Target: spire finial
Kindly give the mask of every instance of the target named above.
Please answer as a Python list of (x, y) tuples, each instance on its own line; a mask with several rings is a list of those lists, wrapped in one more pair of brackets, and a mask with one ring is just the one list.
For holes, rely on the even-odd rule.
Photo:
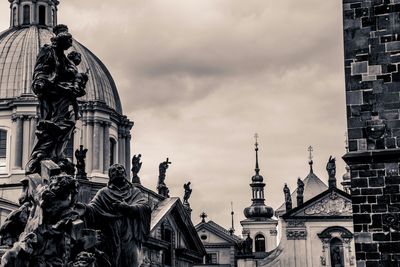
[(313, 173), (313, 156), (312, 152), (314, 151), (312, 146), (311, 145), (308, 147), (309, 155), (309, 161), (310, 169), (310, 173)]
[(258, 155), (258, 141), (259, 135), (256, 133), (254, 136), (255, 140), (255, 144), (256, 158), (256, 164), (255, 171), (258, 176), (260, 170), (260, 168), (259, 170)]
[(231, 200), (231, 229), (229, 231), (232, 236), (235, 231), (234, 226), (234, 212), (233, 207), (233, 203)]

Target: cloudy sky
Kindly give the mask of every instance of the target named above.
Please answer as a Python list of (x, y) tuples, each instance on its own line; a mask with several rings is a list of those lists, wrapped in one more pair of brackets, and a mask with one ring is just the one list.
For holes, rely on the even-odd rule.
[[(327, 183), (325, 164), (331, 154), (338, 158), (337, 174), (340, 180), (345, 170), (341, 157), (345, 152), (344, 137), (346, 129), (342, 41), (342, 22), (340, 1), (298, 0), (267, 1), (263, 0), (112, 0), (62, 0), (59, 9), (59, 23), (67, 24), (74, 37), (90, 49), (107, 65), (117, 84), (125, 113), (134, 122), (132, 152), (142, 154), (143, 166), (141, 173), (142, 183), (152, 189), (156, 187), (159, 163), (169, 156), (172, 163), (167, 173), (167, 183), (173, 196), (183, 196), (183, 182), (191, 181), (193, 186), (192, 203), (194, 223), (198, 223), (200, 211), (205, 211), (211, 219), (226, 227), (230, 227), (230, 201), (234, 205), (237, 234), (241, 232), (239, 221), (243, 219), (243, 208), (250, 204), (250, 180), (254, 172), (254, 133), (259, 133), (261, 173), (266, 181), (266, 203), (276, 209), (283, 201), (282, 186), (286, 182), (293, 191), (298, 176), (305, 177), (308, 173), (308, 145), (314, 146), (315, 173)], [(9, 2), (2, 0), (0, 4), (0, 29), (9, 27)]]

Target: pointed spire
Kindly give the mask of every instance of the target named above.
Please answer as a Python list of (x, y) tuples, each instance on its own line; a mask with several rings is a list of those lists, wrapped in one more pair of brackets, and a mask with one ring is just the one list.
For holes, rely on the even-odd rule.
[(255, 137), (255, 143), (256, 159), (256, 164), (255, 171), (258, 176), (260, 170), (260, 168), (259, 170), (258, 155), (258, 137), (259, 137), (257, 133), (256, 133), (254, 137)]
[(311, 145), (308, 147), (309, 155), (309, 161), (310, 169), (310, 173), (313, 173), (313, 156), (312, 151), (313, 153), (313, 148)]

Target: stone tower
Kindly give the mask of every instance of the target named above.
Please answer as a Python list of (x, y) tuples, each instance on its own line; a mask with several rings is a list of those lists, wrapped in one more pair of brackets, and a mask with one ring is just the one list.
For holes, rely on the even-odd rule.
[(400, 256), (400, 193), (399, 163), (400, 159), (400, 120), (399, 116), (400, 98), (400, 0), (376, 0), (372, 1), (362, 0), (343, 0), (344, 24), (344, 46), (349, 152), (343, 157), (350, 168), (356, 253), (357, 266), (399, 266)]

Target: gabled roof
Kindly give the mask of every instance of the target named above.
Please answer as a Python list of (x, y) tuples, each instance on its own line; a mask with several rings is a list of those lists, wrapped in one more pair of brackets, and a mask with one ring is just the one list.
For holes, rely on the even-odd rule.
[(210, 232), (227, 241), (227, 242), (236, 244), (242, 241), (243, 240), (239, 237), (233, 234), (231, 236), (230, 232), (223, 227), (216, 223), (212, 221), (207, 221), (209, 222), (201, 222), (195, 226), (197, 232), (198, 232), (204, 229), (209, 231)]
[[(319, 177), (315, 175), (313, 171), (310, 168), (310, 173), (303, 179), (304, 187), (304, 197), (303, 201), (305, 202), (314, 197), (327, 190), (329, 188), (328, 187)], [(297, 207), (297, 188), (292, 192), (291, 196), (292, 200), (292, 206), (293, 208)], [(286, 212), (286, 210), (285, 201), (278, 209), (277, 208), (275, 213), (276, 213), (278, 217)]]
[(303, 204), (291, 210), (283, 215), (282, 218), (286, 220), (289, 219), (327, 219), (331, 218), (340, 219), (352, 219), (352, 207), (351, 196), (338, 188), (334, 187), (327, 190), (303, 203)]
[(192, 222), (189, 215), (183, 206), (183, 205), (179, 198), (174, 197), (172, 198), (168, 198), (160, 202), (155, 208), (152, 212), (151, 219), (150, 231), (154, 231), (161, 222), (170, 214), (177, 225), (178, 225), (179, 229), (183, 234), (182, 236), (190, 247), (191, 250), (200, 254), (201, 255), (205, 255), (206, 252), (202, 243)]

